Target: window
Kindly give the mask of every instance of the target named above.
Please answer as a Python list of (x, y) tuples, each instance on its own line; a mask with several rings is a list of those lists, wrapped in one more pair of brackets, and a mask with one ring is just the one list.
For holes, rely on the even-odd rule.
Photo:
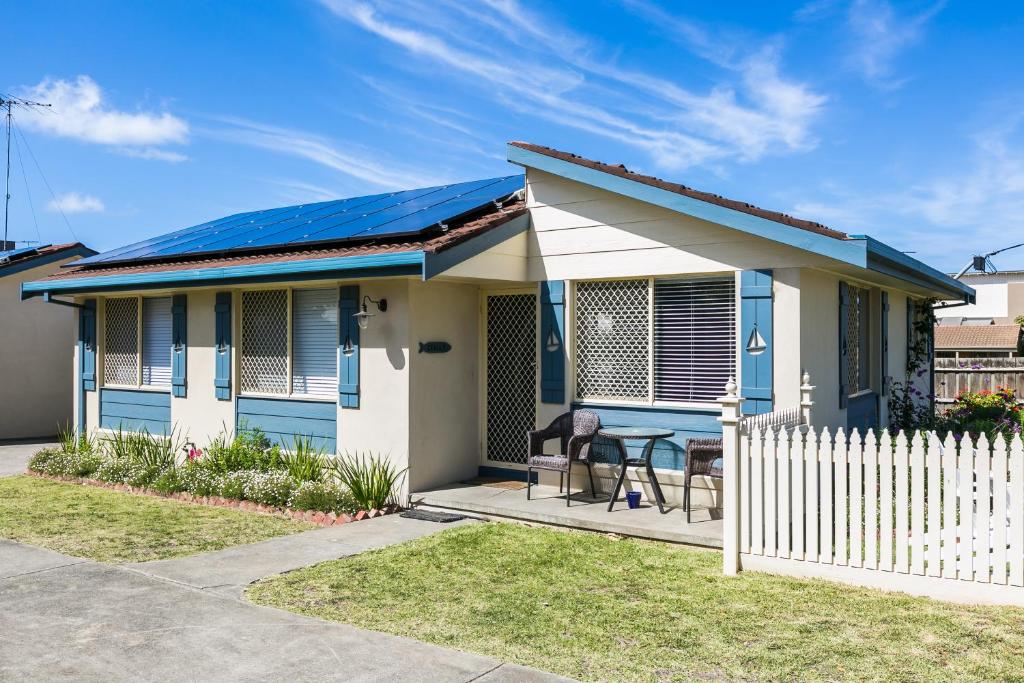
[(850, 285), (848, 285), (849, 305), (847, 311), (847, 368), (847, 383), (850, 395), (871, 389), (869, 340), (870, 324), (870, 290)]
[(105, 342), (103, 366), (105, 383), (109, 385), (167, 387), (171, 382), (172, 331), (172, 297), (147, 298), (125, 297), (108, 299), (105, 306)]
[(730, 277), (655, 281), (644, 279), (577, 283), (575, 292), (576, 394), (581, 400), (617, 400), (647, 403), (655, 401), (681, 403), (714, 401), (720, 396), (727, 381), (735, 372), (735, 279)]
[(240, 387), (242, 392), (287, 395), (333, 396), (337, 393), (338, 291), (333, 289), (268, 290), (242, 292), (242, 318), (240, 364)]

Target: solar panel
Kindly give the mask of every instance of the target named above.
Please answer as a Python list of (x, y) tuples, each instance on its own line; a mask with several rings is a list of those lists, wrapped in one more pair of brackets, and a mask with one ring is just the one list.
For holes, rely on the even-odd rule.
[(42, 247), (33, 246), (25, 247), (8, 250), (0, 251), (0, 263), (4, 263), (28, 255), (37, 251)]
[(516, 175), (454, 184), (379, 194), (235, 214), (132, 244), (77, 261), (75, 265), (122, 262), (308, 244), (333, 243), (371, 238), (410, 236), (473, 213), (507, 197), (524, 186), (524, 176)]

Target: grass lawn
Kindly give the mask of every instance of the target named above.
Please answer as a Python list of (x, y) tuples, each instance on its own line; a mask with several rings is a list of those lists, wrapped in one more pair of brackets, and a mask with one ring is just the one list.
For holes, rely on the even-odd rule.
[(186, 504), (181, 502), (23, 476), (0, 478), (0, 537), (44, 547), (67, 554), (107, 562), (137, 562), (178, 557), (261, 540), (314, 528), (311, 524), (243, 511)]
[(273, 577), (250, 587), (248, 597), (255, 602), (495, 657), (585, 680), (620, 681), (677, 681), (698, 679), (1019, 680), (1024, 676), (1024, 609), (967, 607), (829, 583), (750, 573), (723, 578), (719, 553), (639, 540), (618, 540), (591, 534), (495, 523), (465, 526), (415, 541)]

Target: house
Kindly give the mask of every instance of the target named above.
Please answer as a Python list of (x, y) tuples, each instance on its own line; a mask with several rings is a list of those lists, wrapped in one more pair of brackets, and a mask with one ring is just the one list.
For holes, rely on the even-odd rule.
[(23, 282), (43, 278), (60, 270), (61, 266), (97, 253), (79, 243), (18, 247), (12, 242), (0, 241), (0, 369), (0, 440), (48, 437), (56, 434), (60, 426), (73, 424), (72, 401), (74, 375), (71, 348), (67, 343), (74, 335), (76, 316), (72, 308), (46, 305), (42, 300), (21, 303), (21, 286)]
[[(83, 429), (143, 428), (158, 432), (178, 427), (198, 443), (227, 427), (257, 426), (287, 444), (295, 433), (317, 437), (330, 452), (380, 452), (408, 469), (407, 493), (490, 473), (522, 477), (527, 431), (578, 405), (594, 409), (606, 425), (657, 425), (675, 430), (675, 437), (659, 442), (653, 458), (669, 499), (678, 501), (687, 438), (720, 434), (718, 400), (729, 377), (737, 376), (748, 413), (797, 405), (804, 370), (817, 386), (814, 422), (831, 428), (886, 423), (888, 387), (906, 376), (908, 336), (920, 302), (932, 297), (973, 301), (973, 289), (870, 237), (860, 236), (544, 147), (513, 141), (506, 153), (525, 175), (238, 214), (117, 249), (24, 285), (23, 296), (67, 300), (80, 307), (75, 384)], [(595, 472), (605, 483), (617, 472), (615, 451), (604, 443), (594, 445)]]
[(1024, 270), (990, 272), (974, 272), (964, 273), (959, 279), (973, 288), (976, 292), (976, 303), (964, 306), (953, 306), (946, 308), (936, 308), (937, 325), (1012, 325), (1018, 317), (1024, 316)]
[(990, 324), (986, 325), (937, 325), (935, 329), (935, 358), (975, 359), (984, 358), (1014, 358), (1019, 357), (1024, 346), (1024, 329), (1018, 324)]

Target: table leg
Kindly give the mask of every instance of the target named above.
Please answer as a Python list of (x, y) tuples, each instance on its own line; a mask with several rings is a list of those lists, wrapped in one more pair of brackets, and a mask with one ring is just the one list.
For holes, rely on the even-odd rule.
[(623, 484), (626, 475), (627, 467), (627, 453), (624, 445), (621, 440), (616, 440), (620, 454), (621, 470), (611, 495), (608, 507), (608, 512), (612, 511), (615, 502)]
[(661, 514), (665, 514), (664, 502), (665, 502), (664, 496), (657, 478), (651, 461), (654, 444), (654, 440), (649, 440), (644, 449), (643, 455), (645, 464), (645, 468), (649, 478), (653, 492)]

